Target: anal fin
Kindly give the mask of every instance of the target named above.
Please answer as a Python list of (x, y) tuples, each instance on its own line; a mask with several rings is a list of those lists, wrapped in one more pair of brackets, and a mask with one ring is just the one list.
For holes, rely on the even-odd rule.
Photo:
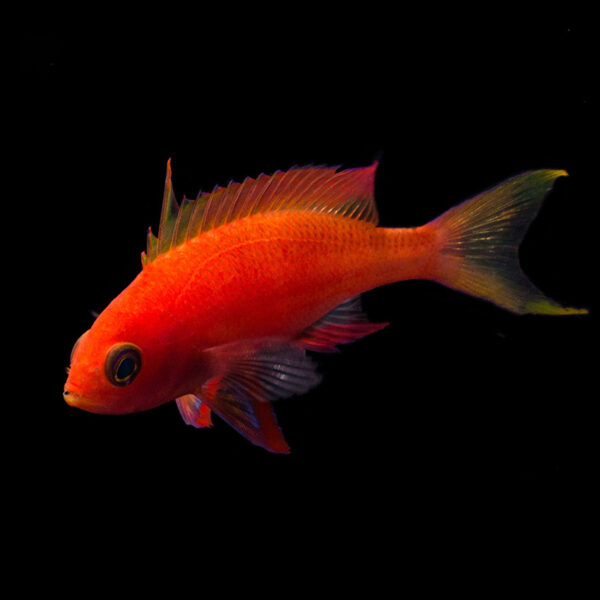
[(318, 352), (338, 352), (336, 345), (352, 342), (386, 327), (389, 323), (371, 323), (362, 310), (360, 296), (355, 296), (342, 303), (308, 328), (298, 337), (297, 342), (304, 348)]

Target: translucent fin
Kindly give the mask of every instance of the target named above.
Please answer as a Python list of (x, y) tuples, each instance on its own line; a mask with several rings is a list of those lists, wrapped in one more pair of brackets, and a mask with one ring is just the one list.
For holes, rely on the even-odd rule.
[(199, 232), (202, 222), (202, 218), (205, 206), (211, 194), (199, 194), (192, 206), (192, 210), (188, 224), (186, 236), (186, 241), (196, 236)]
[(504, 308), (519, 314), (531, 313), (557, 315), (587, 313), (584, 309), (565, 308), (544, 295), (524, 274), (519, 265), (518, 248), (531, 222), (536, 216), (545, 196), (549, 192), (557, 178), (568, 174), (561, 170), (538, 170), (521, 174), (451, 209), (429, 224), (437, 228), (440, 247), (432, 278), (450, 287), (490, 301)]
[(273, 452), (285, 453), (289, 452), (289, 448), (278, 426), (270, 401), (305, 392), (319, 383), (320, 377), (315, 371), (315, 364), (307, 357), (302, 349), (286, 344), (269, 344), (265, 345), (240, 343), (217, 348), (212, 351), (215, 359), (224, 367), (225, 372), (206, 383), (202, 391), (202, 395), (209, 407), (251, 442)]
[(149, 233), (146, 254), (141, 257), (144, 266), (161, 254), (201, 233), (245, 217), (284, 210), (315, 211), (362, 220), (377, 224), (378, 216), (374, 201), (374, 180), (377, 162), (368, 167), (337, 171), (337, 167), (296, 167), (284, 172), (279, 171), (270, 176), (262, 174), (255, 179), (247, 178), (241, 183), (231, 183), (225, 187), (216, 186), (210, 194), (200, 193), (195, 201), (184, 200), (180, 208), (175, 198), (171, 181), (171, 168), (169, 159), (167, 170), (158, 239)]
[(259, 401), (269, 401), (304, 393), (320, 382), (320, 377), (316, 372), (316, 365), (306, 354), (304, 350), (294, 345), (273, 340), (236, 342), (208, 350), (224, 372), (221, 379), (232, 388), (243, 389), (244, 393)]
[(270, 403), (257, 400), (239, 390), (232, 390), (229, 381), (224, 378), (217, 378), (212, 380), (205, 385), (204, 393), (212, 409), (223, 419), (244, 437), (254, 444), (276, 453), (289, 453), (289, 447), (277, 423), (276, 418)]
[(362, 310), (360, 296), (356, 296), (342, 303), (303, 332), (297, 341), (306, 349), (321, 352), (337, 352), (336, 344), (349, 343), (386, 327), (388, 323), (371, 323)]
[(171, 247), (178, 246), (186, 241), (191, 217), (192, 216), (195, 203), (193, 200), (184, 197), (181, 204), (173, 230), (172, 241)]
[(180, 413), (185, 422), (189, 425), (199, 428), (212, 427), (211, 410), (200, 398), (193, 394), (186, 395), (176, 399), (176, 403)]
[(163, 202), (159, 227), (158, 244), (158, 253), (160, 254), (168, 251), (171, 247), (173, 239), (173, 235), (179, 212), (179, 207), (173, 189), (171, 179), (171, 163), (170, 158), (167, 164), (167, 172), (163, 197)]

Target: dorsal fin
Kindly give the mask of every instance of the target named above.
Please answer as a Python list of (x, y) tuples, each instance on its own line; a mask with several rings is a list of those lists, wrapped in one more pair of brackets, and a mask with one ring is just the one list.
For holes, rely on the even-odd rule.
[(305, 167), (295, 167), (285, 172), (279, 171), (270, 176), (262, 174), (255, 179), (247, 178), (241, 183), (231, 182), (227, 187), (215, 187), (211, 193), (200, 193), (195, 200), (184, 198), (180, 207), (176, 200), (171, 181), (171, 167), (169, 158), (167, 170), (158, 239), (149, 229), (146, 252), (142, 254), (142, 264), (146, 265), (161, 254), (201, 233), (239, 219), (258, 214), (287, 210), (324, 212), (349, 218), (367, 221), (377, 225), (378, 217), (373, 195), (375, 173), (377, 162), (368, 167), (338, 171), (336, 167), (311, 166)]

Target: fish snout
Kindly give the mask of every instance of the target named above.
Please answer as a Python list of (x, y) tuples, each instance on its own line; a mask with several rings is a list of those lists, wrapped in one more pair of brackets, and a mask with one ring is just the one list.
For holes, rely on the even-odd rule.
[(77, 403), (79, 396), (76, 394), (67, 390), (64, 390), (63, 394), (63, 398), (68, 405), (73, 406), (77, 406)]
[(65, 389), (63, 392), (63, 397), (68, 405), (90, 412), (103, 412), (101, 404), (74, 392), (71, 390)]

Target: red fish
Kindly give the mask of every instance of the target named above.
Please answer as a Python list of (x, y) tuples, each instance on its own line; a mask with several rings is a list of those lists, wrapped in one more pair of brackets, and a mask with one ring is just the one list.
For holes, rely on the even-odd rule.
[(213, 411), (253, 443), (277, 453), (290, 452), (272, 410), (272, 400), (307, 392), (321, 380), (307, 351), (328, 352), (387, 326), (369, 322), (362, 312), (358, 295), (377, 286), (422, 277), (489, 301), (512, 312), (560, 315), (586, 313), (583, 309), (565, 308), (547, 297), (530, 282), (519, 267), (518, 246), (554, 181), (566, 171), (540, 170), (523, 173), (451, 209), (431, 222), (416, 228), (380, 228), (373, 194), (376, 165), (349, 170), (321, 167), (297, 168), (228, 185), (177, 204), (172, 187), (169, 161), (158, 238), (149, 231), (142, 272), (109, 305), (75, 344), (63, 397), (69, 404), (92, 412), (117, 414), (146, 410), (175, 399), (184, 421), (197, 427), (210, 426)]

